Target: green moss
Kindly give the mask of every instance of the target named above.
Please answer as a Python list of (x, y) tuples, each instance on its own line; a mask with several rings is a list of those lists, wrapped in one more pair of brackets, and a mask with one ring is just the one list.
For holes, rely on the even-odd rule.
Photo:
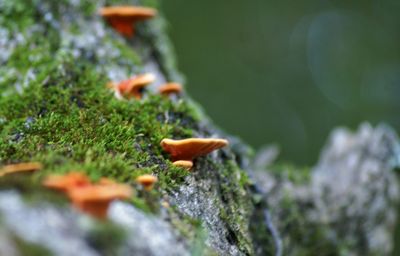
[[(44, 165), (45, 169), (32, 177), (37, 181), (49, 173), (64, 173), (74, 170), (80, 170), (88, 174), (94, 181), (102, 177), (109, 177), (119, 181), (132, 183), (137, 176), (146, 173), (156, 173), (160, 179), (156, 189), (174, 190), (189, 172), (171, 165), (167, 155), (160, 148), (159, 143), (164, 137), (183, 138), (192, 136), (192, 131), (197, 128), (192, 106), (184, 101), (173, 102), (166, 98), (156, 95), (146, 94), (142, 101), (118, 101), (104, 85), (109, 81), (90, 62), (83, 59), (76, 61), (67, 47), (60, 48), (59, 41), (47, 38), (39, 32), (30, 35), (26, 41), (16, 47), (5, 65), (0, 66), (0, 74), (11, 74), (0, 79), (0, 156), (0, 164), (7, 164), (25, 161), (41, 161)], [(115, 38), (105, 37), (135, 68), (141, 65), (140, 57), (126, 44)], [(152, 198), (146, 197), (134, 200), (142, 209), (154, 212), (158, 209), (156, 195)], [(26, 9), (28, 3), (16, 1), (15, 5), (11, 4), (7, 13), (11, 13)], [(20, 14), (26, 17), (36, 16), (35, 9)], [(79, 33), (79, 28), (70, 26), (71, 33)], [(46, 28), (47, 34), (55, 34), (54, 29)], [(34, 25), (32, 21), (24, 23), (25, 28)], [(26, 79), (28, 71), (34, 74), (30, 79)], [(93, 6), (86, 6), (84, 10), (90, 10)], [(15, 70), (14, 76), (9, 70)], [(50, 5), (50, 9), (58, 7)]]
[(201, 221), (192, 218), (187, 215), (181, 213), (173, 207), (168, 207), (167, 210), (169, 214), (170, 222), (174, 229), (178, 231), (181, 236), (185, 238), (189, 245), (191, 255), (198, 256), (203, 255), (207, 256), (218, 255), (213, 249), (206, 245), (207, 236), (207, 232), (202, 226)]
[[(279, 211), (280, 221), (280, 229), (285, 238), (284, 243), (284, 247), (288, 255), (309, 255), (316, 252), (319, 255), (338, 255), (338, 248), (336, 243), (328, 238), (328, 227), (320, 223), (313, 223), (307, 220), (304, 216), (306, 209), (310, 208), (310, 205), (300, 203), (286, 194), (285, 198), (281, 202)], [(276, 212), (273, 208), (271, 212), (275, 213)]]
[[(106, 40), (110, 40), (108, 41), (113, 45), (120, 51), (120, 55), (124, 57), (123, 58), (129, 62), (132, 62), (137, 69), (137, 67), (141, 67), (144, 65), (143, 64), (140, 57), (136, 52), (132, 50), (133, 49), (126, 44), (124, 44), (122, 40), (117, 40), (114, 38), (110, 37), (106, 37)], [(143, 70), (138, 70), (138, 74), (140, 72), (143, 72)], [(121, 57), (120, 59), (117, 61), (121, 61)]]
[(280, 179), (285, 179), (296, 184), (308, 184), (310, 181), (310, 175), (311, 171), (309, 167), (300, 167), (285, 163), (279, 163), (281, 164), (276, 164), (270, 167), (269, 167), (268, 171)]
[[(169, 157), (161, 149), (159, 143), (164, 137), (184, 138), (193, 136), (193, 130), (198, 128), (194, 108), (184, 100), (173, 102), (167, 98), (146, 93), (144, 100), (119, 101), (115, 99), (112, 92), (105, 87), (108, 80), (93, 62), (108, 63), (123, 63), (135, 73), (143, 70), (141, 58), (122, 37), (106, 36), (103, 43), (110, 45), (120, 52), (118, 59), (88, 59), (84, 56), (74, 59), (74, 46), (62, 45), (59, 32), (52, 21), (45, 20), (44, 13), (50, 10), (55, 21), (68, 10), (74, 7), (67, 1), (56, 2), (31, 0), (25, 1), (3, 1), (0, 10), (0, 24), (5, 28), (24, 37), (21, 42), (16, 43), (7, 62), (0, 66), (0, 155), (0, 165), (26, 161), (38, 161), (43, 163), (44, 169), (33, 176), (30, 180), (18, 181), (21, 191), (30, 190), (29, 185), (24, 183), (35, 182), (40, 185), (40, 179), (51, 173), (65, 173), (75, 169), (87, 173), (94, 182), (102, 176), (133, 184), (136, 177), (145, 173), (156, 173), (160, 180), (156, 187), (157, 191), (169, 191), (178, 187), (188, 172), (171, 164)], [(159, 194), (143, 193), (137, 187), (139, 198), (132, 201), (144, 210), (156, 212)], [(88, 21), (94, 18), (96, 4), (81, 2), (79, 7)], [(78, 36), (83, 33), (76, 23), (63, 23), (63, 31)], [(156, 1), (148, 1), (144, 4), (155, 7)], [(0, 186), (8, 187), (4, 181)], [(34, 28), (39, 23), (40, 29)], [(15, 21), (14, 16), (20, 17)]]
[[(17, 0), (13, 1), (2, 1), (0, 11), (0, 26), (8, 29), (11, 31), (24, 31), (27, 26), (33, 23), (33, 15), (32, 17), (33, 12), (31, 8), (26, 8), (26, 1), (22, 0)], [(15, 19), (16, 16), (19, 19)], [(9, 22), (12, 20), (14, 22)]]
[(27, 241), (23, 240), (16, 236), (13, 238), (14, 241), (19, 254), (17, 255), (26, 256), (52, 256), (53, 254), (47, 249), (42, 246), (42, 245), (31, 243)]
[(207, 237), (207, 233), (205, 229), (199, 226), (195, 231), (195, 235), (190, 247), (190, 254), (193, 256), (216, 256), (219, 254), (218, 253), (208, 246), (205, 246)]
[[(43, 12), (52, 11), (54, 21), (63, 16), (62, 32), (79, 37), (85, 32), (62, 11), (80, 8), (89, 24), (94, 18), (95, 5), (81, 1), (81, 7), (71, 7), (67, 0), (59, 2), (32, 0), (22, 1), (11, 1), (7, 18), (1, 20), (11, 26), (10, 15), (21, 14), (21, 20), (13, 30), (25, 36), (24, 40), (18, 43), (4, 65), (0, 66), (0, 148), (0, 165), (28, 161), (40, 161), (45, 168), (35, 174), (0, 178), (0, 189), (14, 188), (26, 194), (33, 194), (29, 199), (57, 196), (54, 200), (65, 201), (49, 190), (43, 189), (40, 184), (43, 177), (52, 173), (63, 174), (75, 169), (84, 172), (94, 181), (106, 177), (133, 185), (135, 195), (128, 201), (148, 213), (158, 213), (160, 197), (178, 188), (190, 172), (172, 165), (167, 154), (162, 150), (159, 143), (164, 138), (187, 138), (199, 134), (208, 134), (198, 124), (203, 115), (193, 103), (184, 99), (173, 100), (145, 91), (143, 100), (117, 100), (106, 85), (109, 81), (106, 75), (107, 67), (119, 67), (131, 75), (144, 71), (143, 60), (154, 56), (167, 80), (179, 80), (172, 51), (164, 32), (164, 22), (162, 18), (138, 26), (138, 37), (133, 50), (129, 42), (110, 30), (100, 43), (119, 53), (100, 60), (94, 53), (95, 48), (88, 48), (84, 54), (75, 54), (80, 50), (60, 36), (59, 29), (50, 21), (45, 21)], [(218, 164), (204, 157), (209, 166), (219, 172), (215, 174), (221, 184), (221, 216), (227, 225), (229, 242), (238, 244), (241, 251), (251, 254), (252, 250), (247, 225), (248, 214), (251, 210), (251, 202), (247, 196), (248, 178), (231, 157)], [(170, 208), (171, 222), (184, 237), (193, 242), (193, 251), (213, 255), (211, 249), (199, 250), (199, 244), (204, 244), (205, 236), (200, 222), (179, 214), (177, 209)], [(155, 173), (159, 180), (153, 191), (145, 191), (133, 181), (136, 177), (146, 173)], [(94, 244), (106, 253), (113, 251), (108, 247), (101, 248), (109, 228), (100, 229), (91, 235)], [(144, 0), (143, 5), (155, 7), (157, 0)], [(110, 0), (106, 4), (127, 3), (123, 1)], [(41, 29), (33, 29), (38, 22)]]
[(167, 210), (169, 214), (171, 220), (170, 221), (171, 223), (178, 232), (184, 237), (191, 241), (194, 241), (195, 239), (196, 234), (197, 230), (201, 228), (201, 222), (186, 215), (181, 213), (176, 209), (173, 207), (168, 207)]
[[(148, 202), (145, 198), (138, 197), (134, 197), (131, 199), (131, 203), (137, 208), (142, 210), (143, 212), (148, 213), (153, 213), (155, 210), (152, 208), (151, 207)], [(151, 203), (152, 205), (152, 202)]]
[(265, 212), (267, 208), (266, 204), (262, 201), (260, 201), (255, 203), (255, 209), (251, 217), (250, 227), (249, 227), (255, 252), (258, 252), (254, 255), (275, 255), (277, 251), (276, 242), (271, 235), (271, 231), (267, 224), (266, 226)]
[(130, 182), (140, 174), (153, 172), (158, 174), (161, 188), (166, 189), (173, 188), (181, 182), (188, 172), (172, 166), (158, 143), (164, 138), (177, 138), (190, 137), (196, 125), (195, 120), (187, 114), (190, 108), (183, 100), (175, 103), (164, 97), (148, 94), (143, 100), (117, 101), (109, 90), (105, 88), (106, 79), (91, 69), (89, 65), (75, 64), (69, 58), (48, 65), (44, 72), (51, 75), (46, 77), (39, 75), (21, 95), (17, 94), (0, 99), (1, 136), (0, 141), (0, 160), (2, 164), (26, 161), (41, 161), (44, 165), (45, 169), (36, 175), (41, 177), (49, 173), (63, 173), (73, 170), (82, 170), (95, 180), (101, 177), (110, 177), (122, 182)]
[[(182, 169), (172, 166), (167, 155), (163, 153), (158, 143), (165, 137), (182, 138), (192, 136), (193, 129), (197, 128), (195, 117), (191, 115), (194, 108), (184, 101), (173, 102), (166, 98), (156, 95), (146, 94), (142, 101), (117, 101), (105, 85), (109, 80), (89, 61), (84, 59), (76, 60), (72, 57), (72, 49), (61, 47), (59, 40), (43, 36), (43, 30), (29, 35), (23, 44), (17, 45), (5, 65), (0, 66), (0, 73), (5, 75), (0, 81), (0, 164), (6, 164), (25, 161), (41, 161), (44, 165), (44, 170), (33, 176), (37, 180), (50, 173), (63, 173), (73, 170), (80, 170), (86, 173), (94, 180), (104, 177), (113, 178), (122, 182), (132, 182), (139, 175), (146, 173), (156, 173), (159, 177), (158, 187), (164, 190), (174, 190), (188, 173)], [(40, 16), (36, 8), (28, 8), (29, 4), (38, 5), (34, 0), (10, 2), (2, 11), (9, 16), (17, 12), (28, 21), (14, 30), (22, 31), (34, 25), (33, 17)], [(123, 58), (129, 59), (131, 66), (140, 69), (141, 59), (129, 46), (116, 38), (106, 37), (105, 40), (119, 50)], [(54, 29), (45, 26), (47, 35), (59, 35)], [(59, 15), (58, 7), (51, 4), (45, 8), (56, 9), (53, 14)], [(71, 33), (80, 33), (78, 28), (71, 25)], [(90, 11), (94, 7), (89, 5), (83, 9)], [(28, 80), (28, 71), (33, 75)]]
[(86, 236), (86, 241), (90, 244), (92, 248), (96, 248), (97, 251), (101, 253), (101, 255), (109, 256), (116, 255), (116, 253), (122, 244), (126, 236), (125, 232), (124, 232), (123, 228), (111, 223), (103, 222), (97, 222)]
[[(312, 254), (325, 255), (338, 255), (340, 246), (333, 239), (329, 238), (329, 227), (322, 223), (310, 221), (307, 215), (311, 213), (315, 208), (313, 201), (304, 199), (295, 198), (291, 191), (289, 192), (282, 189), (281, 193), (285, 193), (279, 202), (278, 206), (270, 209), (272, 216), (280, 216), (277, 225), (283, 239), (284, 254), (291, 255), (308, 255)], [(311, 169), (306, 167), (301, 168), (288, 164), (281, 163), (269, 167), (268, 170), (275, 178), (278, 184), (291, 184), (287, 187), (306, 186), (311, 182), (310, 177)], [(268, 237), (263, 239), (267, 241)]]
[(94, 12), (95, 14), (96, 12), (96, 5), (94, 1), (79, 1), (80, 6), (79, 7), (80, 10), (82, 10), (83, 14), (88, 17), (92, 16)]
[(248, 193), (248, 186), (249, 186), (247, 174), (237, 166), (237, 164), (232, 160), (228, 160), (216, 169), (221, 170), (219, 180), (221, 189), (220, 193), (222, 204), (220, 208), (220, 218), (226, 223), (226, 227), (228, 231), (227, 238), (228, 242), (232, 244), (237, 244), (240, 250), (249, 254), (253, 254), (253, 248), (249, 231), (249, 224), (250, 215), (253, 209), (251, 199)]

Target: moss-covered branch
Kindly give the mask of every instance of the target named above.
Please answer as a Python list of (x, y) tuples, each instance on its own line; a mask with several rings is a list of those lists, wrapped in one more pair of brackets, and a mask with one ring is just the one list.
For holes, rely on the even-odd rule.
[[(100, 7), (118, 2), (57, 1), (18, 0), (14, 1), (0, 1), (0, 24), (4, 50), (1, 56), (0, 79), (1, 96), (0, 103), (0, 164), (8, 164), (29, 161), (37, 161), (43, 163), (43, 170), (22, 180), (4, 178), (1, 187), (3, 191), (15, 190), (28, 200), (34, 194), (41, 193), (37, 198), (58, 207), (41, 195), (54, 193), (40, 189), (40, 182), (45, 175), (56, 173), (65, 173), (75, 169), (84, 172), (94, 181), (103, 176), (131, 184), (136, 191), (130, 202), (130, 207), (134, 206), (149, 214), (149, 221), (154, 214), (173, 236), (170, 255), (176, 255), (177, 250), (181, 253), (194, 251), (223, 254), (253, 254), (252, 244), (248, 228), (249, 217), (252, 208), (246, 173), (237, 165), (235, 153), (228, 149), (208, 157), (197, 159), (192, 173), (172, 165), (167, 154), (161, 150), (160, 141), (164, 138), (210, 137), (219, 134), (203, 121), (201, 112), (187, 98), (170, 99), (157, 94), (154, 88), (166, 81), (175, 81), (181, 79), (174, 65), (174, 59), (164, 32), (162, 17), (138, 25), (135, 37), (131, 39), (124, 38), (115, 31), (97, 14)], [(118, 100), (106, 85), (110, 81), (119, 81), (144, 72), (151, 72), (157, 75), (157, 82), (145, 92), (141, 100)], [(133, 183), (136, 176), (149, 172), (158, 176), (159, 181), (153, 192), (145, 192)], [(12, 218), (5, 213), (5, 228), (20, 239), (36, 244), (42, 239), (21, 236), (17, 227), (9, 223)], [(166, 255), (168, 251), (160, 245), (150, 249), (151, 241), (142, 247), (151, 254)], [(83, 241), (82, 248), (103, 252), (110, 248), (97, 248), (98, 242), (94, 245)], [(140, 251), (128, 238), (117, 249), (127, 246)], [(151, 230), (140, 235), (144, 239), (157, 239)], [(76, 227), (77, 231), (91, 233), (92, 227)], [(57, 255), (60, 249), (50, 246), (50, 250)], [(207, 246), (195, 247), (206, 240)], [(156, 6), (155, 2), (143, 4), (149, 6)], [(127, 229), (127, 238), (134, 231)], [(16, 196), (13, 204), (19, 204)], [(130, 2), (118, 1), (122, 5)]]
[[(387, 255), (391, 249), (390, 231), (395, 213), (393, 207), (397, 199), (397, 183), (393, 177), (394, 159), (399, 156), (397, 138), (392, 131), (382, 129), (363, 128), (356, 137), (346, 134), (334, 139), (316, 169), (277, 165), (264, 168), (250, 164), (251, 149), (238, 140), (223, 133), (213, 126), (198, 106), (185, 95), (172, 99), (158, 95), (155, 88), (167, 81), (183, 81), (175, 65), (175, 58), (164, 30), (164, 22), (161, 15), (154, 20), (137, 24), (137, 33), (134, 38), (125, 38), (112, 29), (97, 13), (102, 6), (116, 4), (135, 4), (158, 8), (158, 1), (14, 0), (0, 0), (0, 165), (31, 161), (42, 162), (43, 169), (32, 175), (13, 175), (0, 178), (0, 254), (10, 255), (23, 254), (28, 250), (39, 255), (233, 255), (311, 255), (376, 255), (378, 251)], [(49, 174), (69, 172), (73, 170), (84, 172), (94, 181), (106, 177), (132, 186), (134, 194), (127, 202), (115, 202), (110, 207), (107, 221), (97, 221), (75, 210), (65, 197), (41, 186), (42, 178)], [(163, 138), (180, 139), (190, 137), (224, 137), (230, 139), (230, 146), (205, 157), (196, 158), (192, 172), (174, 166), (159, 145)], [(118, 100), (106, 85), (110, 81), (119, 81), (144, 72), (153, 72), (157, 77), (156, 82), (145, 91), (141, 100)], [(154, 190), (147, 192), (133, 182), (136, 176), (150, 172), (158, 177), (159, 181)]]

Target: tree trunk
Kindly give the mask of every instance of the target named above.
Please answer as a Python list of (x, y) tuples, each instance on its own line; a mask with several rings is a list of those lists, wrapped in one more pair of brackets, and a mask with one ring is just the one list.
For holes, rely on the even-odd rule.
[[(393, 170), (397, 167), (400, 156), (397, 136), (389, 128), (381, 126), (374, 128), (364, 123), (354, 135), (343, 129), (335, 130), (316, 167), (303, 169), (292, 166), (273, 164), (274, 148), (259, 152), (252, 162), (251, 149), (241, 141), (224, 133), (215, 127), (187, 95), (164, 97), (158, 95), (157, 88), (167, 81), (183, 82), (175, 64), (174, 55), (164, 29), (164, 21), (160, 14), (155, 19), (137, 24), (134, 38), (124, 38), (96, 13), (102, 6), (121, 4), (143, 5), (157, 8), (158, 2), (154, 0), (131, 1), (29, 0), (0, 0), (0, 165), (32, 161), (42, 162), (43, 169), (32, 174), (16, 174), (0, 177), (0, 255), (264, 255), (388, 255), (391, 251), (399, 188)], [(108, 210), (107, 220), (95, 219), (73, 208), (65, 195), (42, 187), (42, 179), (51, 174), (63, 174), (73, 170), (84, 171), (94, 182), (103, 176), (131, 185), (135, 193), (130, 200), (113, 202)], [(230, 146), (196, 160), (191, 173), (174, 166), (159, 144), (162, 138), (182, 139), (189, 137), (223, 137), (230, 141)], [(158, 79), (143, 93), (142, 99), (118, 100), (106, 85), (111, 81), (117, 82), (145, 72), (153, 72)], [(159, 178), (153, 191), (144, 191), (133, 179), (142, 173), (152, 173)]]

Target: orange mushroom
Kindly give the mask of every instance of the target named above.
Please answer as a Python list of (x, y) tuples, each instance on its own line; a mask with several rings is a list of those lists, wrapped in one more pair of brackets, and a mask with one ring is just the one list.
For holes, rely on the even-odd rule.
[(147, 174), (143, 175), (142, 175), (136, 178), (136, 182), (142, 185), (146, 191), (150, 191), (153, 187), (154, 185), (157, 181), (158, 180), (156, 176), (151, 175)]
[(124, 199), (129, 198), (132, 194), (132, 190), (129, 185), (119, 184), (112, 180), (105, 178), (101, 178), (97, 184), (92, 184), (89, 179), (85, 174), (78, 172), (71, 172), (65, 175), (50, 175), (44, 180), (43, 185), (49, 188), (56, 189), (62, 191), (68, 195), (74, 206), (83, 211), (99, 218), (105, 218), (106, 216), (109, 205), (114, 199)]
[(180, 167), (184, 169), (189, 170), (193, 167), (193, 163), (192, 161), (184, 160), (179, 160), (172, 163), (174, 164), (172, 165)]
[(26, 162), (28, 163), (23, 163), (13, 164), (7, 165), (0, 169), (0, 177), (9, 174), (14, 173), (27, 172), (31, 172), (39, 170), (42, 168), (42, 164), (37, 162)]
[(111, 7), (103, 7), (100, 11), (100, 15), (106, 19), (118, 32), (127, 37), (131, 37), (134, 35), (135, 29), (134, 23), (138, 21), (149, 19), (155, 16), (157, 13), (156, 9), (151, 8), (132, 6), (115, 6)]
[(163, 139), (160, 143), (163, 149), (171, 155), (173, 161), (182, 160), (186, 160), (190, 161), (197, 157), (205, 155), (213, 151), (221, 148), (228, 145), (229, 143), (226, 139), (203, 138), (191, 138), (189, 139), (178, 140), (168, 139)]
[(73, 188), (68, 191), (68, 195), (75, 206), (82, 211), (98, 218), (103, 219), (107, 216), (107, 211), (111, 202), (118, 199), (128, 199), (132, 194), (132, 190), (129, 185), (119, 184), (111, 184), (107, 185), (92, 185), (81, 187), (77, 187)]
[(169, 83), (162, 85), (159, 89), (159, 93), (163, 95), (176, 94), (178, 94), (182, 92), (182, 86), (180, 84), (176, 83)]
[[(116, 84), (112, 84), (113, 89), (116, 91), (116, 96), (119, 98), (125, 97), (129, 99), (133, 97), (137, 99), (141, 99), (142, 95), (142, 91), (144, 87), (155, 81), (156, 77), (151, 73), (146, 73), (144, 74), (135, 76), (129, 79), (121, 81), (120, 83)], [(110, 83), (106, 86), (110, 87)]]
[(53, 189), (59, 190), (65, 192), (69, 191), (70, 189), (78, 187), (82, 187), (91, 185), (91, 183), (89, 179), (85, 174), (78, 172), (71, 172), (65, 175), (51, 175), (45, 178), (45, 179), (42, 184), (47, 187)]
[(102, 177), (98, 182), (99, 185), (108, 185), (117, 184), (115, 181), (107, 178)]

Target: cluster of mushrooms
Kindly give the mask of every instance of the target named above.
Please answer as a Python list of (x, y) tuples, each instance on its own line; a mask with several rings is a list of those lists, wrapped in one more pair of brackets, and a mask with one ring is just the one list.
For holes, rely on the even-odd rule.
[[(190, 170), (193, 166), (193, 158), (207, 154), (214, 150), (218, 149), (227, 145), (228, 141), (221, 139), (212, 139), (190, 138), (192, 139), (181, 140), (163, 139), (161, 143), (162, 148), (171, 155), (174, 165)], [(150, 8), (130, 6), (115, 6), (113, 7), (103, 7), (100, 13), (118, 32), (127, 37), (132, 37), (134, 34), (134, 22), (147, 19), (154, 17), (157, 13), (155, 9)], [(142, 92), (144, 88), (155, 81), (156, 77), (150, 73), (138, 75), (118, 83), (111, 82), (106, 85), (115, 92), (115, 96), (119, 99), (135, 99), (140, 100), (142, 96)], [(182, 86), (177, 83), (169, 83), (162, 85), (159, 89), (159, 93), (164, 95), (179, 94), (182, 90)]]
[[(76, 208), (82, 211), (100, 219), (106, 218), (109, 205), (114, 200), (129, 199), (133, 193), (132, 188), (126, 184), (122, 184), (106, 178), (101, 178), (98, 182), (94, 183), (82, 172), (72, 171), (64, 175), (50, 175), (45, 178), (42, 183), (45, 187), (56, 190), (65, 194)], [(223, 139), (207, 138), (192, 138), (180, 140), (176, 140), (165, 138), (160, 143), (161, 147), (170, 155), (173, 165), (183, 168), (189, 171), (193, 168), (193, 160), (198, 157), (206, 155), (213, 151), (228, 145), (228, 141)], [(150, 8), (131, 6), (117, 6), (113, 7), (105, 7), (100, 10), (100, 15), (106, 19), (120, 34), (126, 37), (133, 37), (135, 31), (134, 26), (135, 22), (151, 18), (157, 14), (156, 10)], [(117, 83), (113, 82), (108, 83), (107, 87), (114, 91), (115, 96), (119, 99), (131, 99), (140, 100), (144, 88), (155, 81), (156, 77), (150, 73), (146, 73), (121, 81)], [(4, 166), (0, 171), (0, 177), (14, 173), (31, 172), (42, 169), (42, 164), (35, 162), (29, 162)], [(137, 177), (136, 182), (143, 187), (144, 191), (150, 191), (157, 181), (157, 176), (146, 174)], [(173, 94), (179, 95), (182, 90), (182, 86), (177, 83), (168, 83), (159, 87), (159, 93), (167, 96)]]

